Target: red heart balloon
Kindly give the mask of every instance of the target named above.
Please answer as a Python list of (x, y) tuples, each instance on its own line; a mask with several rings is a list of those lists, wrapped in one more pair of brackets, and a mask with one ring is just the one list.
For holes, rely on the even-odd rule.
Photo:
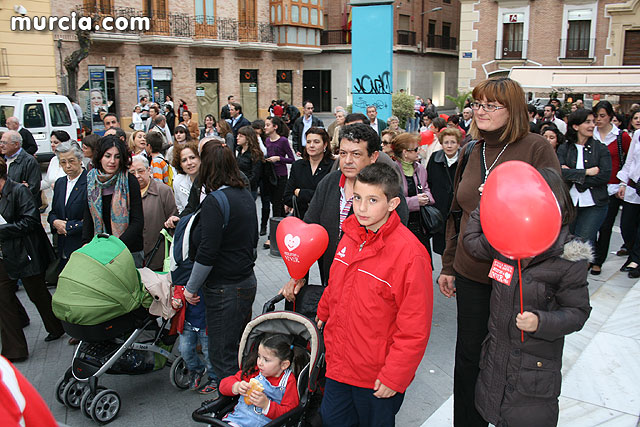
[(420, 145), (428, 145), (432, 143), (433, 143), (434, 139), (435, 136), (433, 131), (429, 130), (426, 130), (420, 133)]
[(448, 115), (443, 113), (444, 114), (441, 114), (438, 116), (446, 121), (450, 118), (449, 117)]
[(287, 217), (278, 224), (276, 235), (276, 239), (279, 251), (292, 278), (297, 279), (303, 279), (315, 261), (319, 259), (325, 251), (328, 245), (329, 238), (326, 230), (321, 226), (317, 224), (308, 224), (301, 220), (295, 217)]
[(480, 218), (483, 231), (490, 244), (500, 253), (513, 259), (522, 259), (540, 254), (549, 248), (557, 240), (561, 227), (562, 218), (559, 205), (551, 189), (538, 171), (529, 164), (521, 161), (509, 161), (500, 165), (493, 170), (486, 181), (480, 203)]

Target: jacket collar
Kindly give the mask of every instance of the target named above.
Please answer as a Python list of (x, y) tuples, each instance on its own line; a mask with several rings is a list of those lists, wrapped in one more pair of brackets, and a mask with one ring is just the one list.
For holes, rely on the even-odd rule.
[[(69, 196), (66, 205), (68, 205), (76, 199), (80, 194), (80, 186), (84, 184), (86, 187), (86, 178), (88, 173), (86, 169), (83, 169), (77, 180), (74, 185), (74, 189)], [(69, 185), (68, 178), (64, 186)], [(62, 200), (64, 201), (64, 197)], [(65, 189), (66, 191), (66, 186)]]
[(159, 194), (158, 189), (158, 181), (153, 178), (151, 178), (149, 185), (147, 189), (147, 190), (142, 198), (146, 198), (146, 196), (150, 194), (154, 196), (156, 196)]
[(377, 247), (384, 244), (384, 239), (396, 229), (401, 222), (399, 217), (396, 211), (393, 211), (386, 222), (377, 232), (373, 232), (360, 225), (355, 214), (347, 217), (344, 221), (342, 227), (343, 233), (356, 242), (367, 242), (368, 245), (374, 245)]
[[(438, 150), (432, 154), (433, 159), (434, 162), (444, 164), (446, 165), (447, 163), (446, 155), (443, 150)], [(463, 149), (459, 147), (458, 152), (458, 156), (460, 155), (460, 151)]]

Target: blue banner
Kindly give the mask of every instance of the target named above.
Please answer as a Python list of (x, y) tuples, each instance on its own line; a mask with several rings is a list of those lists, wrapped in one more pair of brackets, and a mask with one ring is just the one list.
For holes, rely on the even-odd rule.
[(101, 136), (104, 132), (104, 126), (102, 118), (108, 111), (109, 105), (106, 88), (106, 66), (88, 66), (90, 97), (90, 108), (92, 127), (92, 131)]
[(162, 102), (162, 100), (154, 100), (153, 79), (153, 70), (152, 66), (136, 66), (137, 94), (137, 103), (143, 95), (147, 97), (149, 102)]
[(392, 113), (392, 101), (391, 97), (393, 74), (393, 4), (384, 5), (352, 6), (352, 80), (353, 112), (360, 112), (366, 114), (367, 106), (376, 105), (378, 113), (378, 119), (386, 121)]

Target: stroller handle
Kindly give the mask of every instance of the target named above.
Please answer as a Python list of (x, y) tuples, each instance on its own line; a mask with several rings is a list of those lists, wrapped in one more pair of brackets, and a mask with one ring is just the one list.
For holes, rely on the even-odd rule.
[(274, 297), (266, 302), (263, 307), (262, 314), (275, 311), (275, 305), (286, 298), (283, 296), (285, 295), (279, 294)]

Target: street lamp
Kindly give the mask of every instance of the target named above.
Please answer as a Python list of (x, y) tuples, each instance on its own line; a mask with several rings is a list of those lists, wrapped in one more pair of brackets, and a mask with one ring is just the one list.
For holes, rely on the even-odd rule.
[[(444, 8), (440, 7), (435, 7), (431, 9), (432, 10), (422, 12), (421, 15), (421, 45), (421, 53), (424, 53), (424, 46), (425, 42), (424, 31), (424, 19), (423, 15), (434, 12), (440, 11)], [(424, 0), (423, 1), (423, 10), (424, 8)]]

